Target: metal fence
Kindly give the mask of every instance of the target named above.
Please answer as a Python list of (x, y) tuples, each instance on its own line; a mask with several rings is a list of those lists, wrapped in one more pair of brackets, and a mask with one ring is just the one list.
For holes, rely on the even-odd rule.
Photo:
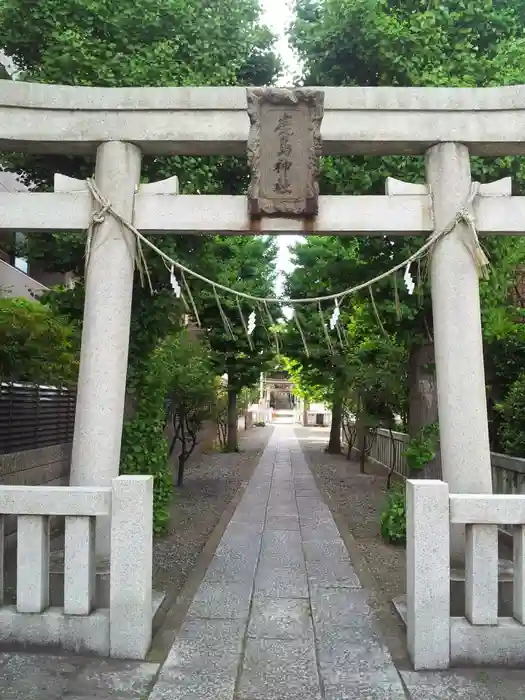
[(6, 454), (71, 442), (73, 437), (76, 401), (76, 392), (70, 389), (17, 382), (0, 382), (0, 454)]

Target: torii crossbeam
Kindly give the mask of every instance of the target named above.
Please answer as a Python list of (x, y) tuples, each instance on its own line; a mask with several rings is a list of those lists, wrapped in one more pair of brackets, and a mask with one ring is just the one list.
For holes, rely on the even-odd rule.
[[(323, 88), (324, 114), (321, 130), (323, 153), (330, 155), (352, 154), (389, 155), (426, 153), (428, 186), (407, 187), (391, 180), (386, 197), (319, 197), (317, 215), (307, 220), (274, 218), (250, 219), (245, 197), (178, 196), (175, 180), (140, 186), (141, 155), (242, 155), (249, 145), (250, 121), (245, 88), (83, 88), (0, 81), (0, 146), (2, 150), (42, 153), (96, 154), (96, 186), (117, 212), (145, 233), (309, 233), (344, 235), (420, 235), (445, 228), (456, 216), (471, 191), (470, 155), (496, 156), (525, 154), (525, 86), (478, 89), (422, 88)], [(71, 478), (74, 485), (107, 485), (118, 474), (129, 340), (135, 239), (113, 216), (106, 216), (96, 233), (86, 277), (86, 295)], [(432, 254), (431, 273), (443, 474), (453, 493), (488, 493), (492, 491), (477, 269), (462, 239), (469, 232), (462, 223), (436, 243)], [(0, 194), (0, 230), (31, 231), (86, 230), (93, 206), (85, 184), (58, 177), (55, 193)], [(521, 235), (525, 225), (525, 197), (510, 197), (510, 182), (483, 185), (473, 207), (480, 233)], [(98, 552), (108, 552), (104, 527), (98, 531)], [(461, 557), (460, 539), (454, 553)]]

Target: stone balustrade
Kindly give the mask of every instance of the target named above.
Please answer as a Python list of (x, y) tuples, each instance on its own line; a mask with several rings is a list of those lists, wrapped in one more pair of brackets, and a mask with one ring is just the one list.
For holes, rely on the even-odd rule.
[[(450, 494), (446, 482), (434, 480), (407, 480), (407, 637), (409, 653), (416, 670), (435, 670), (461, 665), (523, 665), (525, 657), (525, 496)], [(502, 526), (512, 526), (514, 544), (513, 617), (498, 617), (498, 529)], [(455, 527), (465, 527), (466, 538), (465, 559), (465, 617), (450, 617), (450, 530)]]
[[(5, 516), (17, 515), (17, 549), (16, 602), (15, 606), (4, 604), (3, 552), (0, 551), (0, 642), (24, 645), (51, 646), (77, 652), (90, 652), (117, 658), (144, 659), (150, 646), (152, 630), (152, 542), (153, 478), (149, 476), (121, 476), (114, 479), (109, 487), (0, 486), (0, 547), (3, 542), (3, 522)], [(49, 521), (52, 516), (65, 516), (64, 579), (64, 608), (50, 607), (49, 559), (50, 555)], [(95, 609), (96, 568), (95, 553), (95, 522), (97, 517), (110, 518), (110, 608)]]

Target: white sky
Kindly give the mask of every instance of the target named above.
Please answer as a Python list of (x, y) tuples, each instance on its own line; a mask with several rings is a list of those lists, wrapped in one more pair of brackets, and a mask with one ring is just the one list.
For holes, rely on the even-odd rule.
[[(299, 63), (288, 43), (286, 36), (286, 31), (293, 17), (293, 0), (261, 0), (264, 14), (264, 21), (278, 37), (276, 47), (285, 65), (285, 73), (279, 82), (284, 86), (288, 86), (292, 84), (294, 76), (299, 73)], [(283, 274), (292, 269), (289, 252), (289, 248), (300, 236), (280, 236), (279, 241), (279, 251), (277, 260), (278, 278), (276, 288), (277, 293), (281, 294), (283, 290)]]

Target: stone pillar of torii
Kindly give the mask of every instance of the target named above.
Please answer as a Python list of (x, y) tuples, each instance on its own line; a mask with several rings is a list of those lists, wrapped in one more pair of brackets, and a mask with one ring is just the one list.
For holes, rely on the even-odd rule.
[[(408, 88), (328, 88), (293, 90), (249, 90), (241, 88), (76, 88), (0, 81), (0, 150), (96, 155), (95, 181), (99, 190), (115, 210), (144, 234), (181, 233), (236, 235), (306, 233), (321, 235), (422, 235), (447, 226), (467, 200), (471, 185), (469, 155), (501, 156), (525, 153), (525, 87), (480, 89)], [(0, 193), (0, 231), (85, 231), (94, 223), (86, 276), (86, 294), (71, 477), (72, 485), (107, 485), (118, 475), (127, 368), (134, 269), (135, 237), (108, 212), (91, 221), (95, 207), (85, 183), (57, 176), (55, 193)], [(488, 493), (492, 492), (477, 266), (465, 243), (465, 223), (458, 223), (449, 234), (439, 239), (432, 252), (431, 275), (441, 448), (443, 475), (453, 493)], [(318, 196), (317, 169), (321, 146), (324, 154), (345, 155), (356, 153), (386, 155), (427, 153), (427, 185), (408, 185), (391, 180), (386, 196)], [(248, 150), (253, 178), (248, 196), (179, 195), (175, 179), (140, 186), (141, 155), (241, 155)], [(511, 197), (509, 179), (481, 187), (471, 207), (480, 235), (521, 235), (525, 227), (525, 198)], [(108, 554), (107, 524), (99, 524), (96, 549), (101, 557)], [(454, 537), (453, 557), (462, 558), (461, 532)]]

